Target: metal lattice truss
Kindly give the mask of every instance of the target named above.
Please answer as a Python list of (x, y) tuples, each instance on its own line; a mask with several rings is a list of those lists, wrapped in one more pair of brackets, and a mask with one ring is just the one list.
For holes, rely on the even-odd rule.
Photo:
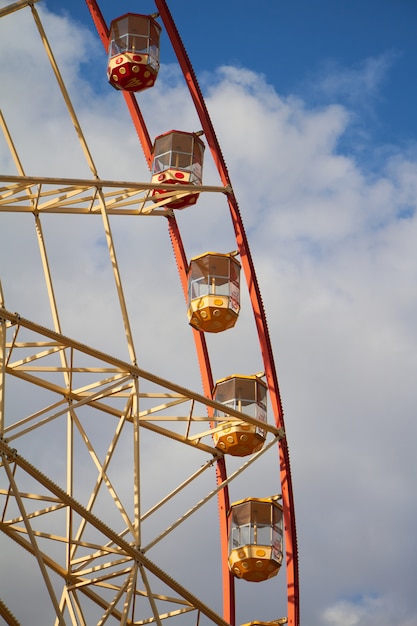
[[(67, 623), (69, 614), (74, 623), (88, 624), (83, 603), (86, 599), (104, 610), (100, 624), (110, 616), (125, 624), (160, 623), (162, 619), (194, 610), (206, 616), (212, 623), (223, 624), (223, 620), (147, 557), (147, 553), (216, 495), (220, 487), (208, 491), (193, 504), (176, 519), (156, 533), (161, 519), (168, 519), (163, 509), (212, 467), (219, 453), (211, 444), (211, 434), (225, 422), (238, 419), (268, 429), (273, 438), (260, 454), (253, 456), (228, 478), (228, 483), (242, 472), (283, 435), (277, 429), (122, 361), (40, 326), (2, 308), (0, 312), (1, 344), (1, 405), (0, 475), (1, 531), (35, 557), (55, 611), (57, 623)], [(168, 443), (162, 448), (174, 459), (169, 446), (177, 446), (181, 455), (184, 446), (193, 450), (195, 470), (187, 463), (188, 476), (145, 511), (140, 511), (140, 454), (147, 436), (153, 435)], [(33, 394), (35, 387), (42, 391), (41, 398), (49, 400), (47, 404), (40, 404), (35, 412), (10, 419), (6, 406), (4, 390), (9, 377), (23, 398)], [(133, 495), (123, 487), (120, 492), (111, 473), (127, 453), (126, 440), (130, 447)], [(61, 484), (44, 473), (42, 468), (45, 457), (49, 468), (62, 464)], [(62, 459), (63, 450), (49, 439), (51, 432), (66, 437), (66, 459)], [(107, 432), (107, 449), (96, 450), (95, 438), (99, 431), (101, 439)], [(62, 578), (65, 583), (60, 598), (50, 576)], [(35, 447), (36, 466), (26, 460), (23, 451), (30, 451)], [(80, 464), (84, 467), (84, 481), (74, 480)], [(146, 521), (151, 531), (142, 537), (142, 529)], [(136, 605), (137, 611), (140, 599), (140, 619), (134, 619)], [(148, 612), (142, 607), (146, 599)]]
[[(152, 194), (152, 190), (162, 189), (161, 184), (106, 181), (102, 180), (64, 179), (0, 175), (0, 212), (12, 212), (43, 214), (101, 214), (104, 205), (107, 215), (150, 215), (167, 216), (172, 210), (164, 208), (167, 203), (184, 198), (197, 192), (194, 185), (182, 185), (164, 184), (163, 192), (159, 191), (157, 196)], [(198, 186), (198, 192), (227, 193), (229, 187), (209, 186)]]

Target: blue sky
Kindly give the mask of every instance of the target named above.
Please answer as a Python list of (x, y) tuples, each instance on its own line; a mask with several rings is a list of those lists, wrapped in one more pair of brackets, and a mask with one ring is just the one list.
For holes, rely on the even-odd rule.
[[(170, 8), (197, 74), (216, 66), (227, 64), (245, 67), (264, 74), (281, 95), (296, 94), (304, 98), (310, 106), (320, 106), (330, 99), (362, 107), (362, 124), (366, 123), (371, 140), (386, 143), (406, 143), (417, 136), (417, 123), (415, 113), (417, 98), (412, 78), (415, 74), (417, 5), (411, 0), (369, 0), (365, 2), (341, 0), (285, 2), (280, 0), (260, 0), (255, 6), (240, 0), (201, 2), (190, 0), (176, 0)], [(57, 0), (48, 0), (47, 4), (52, 10), (67, 11), (91, 27), (84, 2), (67, 4)], [(125, 12), (137, 10), (126, 0), (116, 3), (106, 0), (99, 5), (107, 22)], [(358, 92), (354, 81), (366, 65), (373, 62), (379, 64), (368, 93)], [(174, 59), (168, 42), (163, 41), (163, 53), (166, 63)], [(325, 90), (322, 81), (329, 73), (340, 79)], [(140, 12), (153, 11), (153, 4), (148, 0), (140, 5)], [(365, 103), (366, 96), (372, 100)]]
[[(292, 464), (299, 536), (302, 623), (316, 626), (412, 626), (417, 623), (415, 564), (417, 556), (415, 484), (417, 311), (417, 137), (416, 112), (417, 6), (414, 1), (307, 1), (261, 0), (254, 5), (243, 0), (204, 2), (172, 0), (172, 12), (200, 81), (242, 211), (265, 304), (283, 398)], [(0, 20), (0, 52), (7, 61), (0, 66), (0, 104), (28, 175), (90, 177), (27, 9)], [(106, 84), (106, 60), (83, 1), (41, 1), (37, 5), (102, 179), (147, 180), (149, 175), (122, 98)], [(137, 225), (121, 220), (114, 223), (126, 295), (143, 368), (193, 388), (201, 383), (194, 362), (189, 330), (182, 316), (184, 303), (165, 227), (153, 218)], [(100, 349), (126, 357), (121, 327), (101, 231), (97, 223), (65, 219), (65, 237), (59, 220), (44, 218), (64, 333)], [(51, 326), (32, 224), (24, 218), (0, 214), (0, 271), (7, 307)], [(167, 41), (163, 39), (162, 68), (155, 88), (138, 96), (152, 135), (171, 129), (197, 130), (196, 117)], [(222, 205), (202, 195), (196, 208), (178, 215), (189, 258), (209, 249), (233, 250), (236, 244)], [(262, 369), (245, 294), (238, 329), (209, 340), (216, 380), (242, 368), (247, 373)], [(279, 617), (266, 587), (239, 589), (242, 622)], [(153, 12), (153, 2), (123, 2), (101, 2), (107, 21), (127, 11)], [(267, 492), (277, 468), (274, 457), (256, 484)], [(15, 168), (0, 135), (1, 170), (15, 174)], [(203, 179), (208, 184), (219, 183), (208, 154)], [(155, 325), (159, 333), (142, 332)], [(16, 47), (16, 31), (22, 35)]]

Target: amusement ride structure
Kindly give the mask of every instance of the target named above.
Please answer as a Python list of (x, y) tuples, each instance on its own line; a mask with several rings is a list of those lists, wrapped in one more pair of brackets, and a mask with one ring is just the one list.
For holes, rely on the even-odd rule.
[[(34, 223), (51, 322), (48, 326), (32, 319), (31, 310), (15, 312), (6, 289), (0, 291), (0, 547), (2, 576), (27, 571), (43, 594), (31, 601), (27, 588), (0, 589), (0, 623), (19, 625), (27, 602), (32, 626), (45, 626), (47, 615), (53, 625), (127, 624), (230, 625), (299, 624), (299, 587), (297, 542), (291, 474), (281, 399), (264, 308), (246, 233), (223, 156), (197, 79), (166, 1), (156, 0), (154, 14), (127, 13), (106, 23), (96, 0), (85, 0), (103, 47), (103, 68), (110, 84), (124, 98), (150, 171), (148, 182), (121, 182), (101, 179), (39, 14), (36, 0), (19, 0), (0, 9), (2, 20), (17, 12), (30, 12), (91, 173), (91, 179), (27, 176), (6, 118), (0, 114), (1, 129), (18, 173), (0, 176), (0, 229), (7, 229), (10, 213)], [(144, 369), (136, 354), (135, 335), (113, 230), (115, 220), (140, 220), (144, 231), (152, 218), (166, 223), (185, 301), (184, 310), (169, 316), (168, 324), (188, 323), (203, 386), (196, 392)], [(101, 221), (103, 246), (106, 251), (127, 344), (127, 361), (65, 333), (51, 258), (44, 231), (49, 219)], [(156, 88), (162, 55), (160, 44), (161, 32), (169, 38), (199, 120), (200, 129), (169, 129), (151, 140), (139, 102), (141, 91)], [(224, 205), (223, 219), (230, 221), (235, 241), (234, 250), (204, 250), (188, 259), (177, 216), (186, 222), (188, 212), (196, 211), (204, 193), (221, 198)], [(240, 371), (214, 379), (209, 337), (238, 333), (242, 303), (252, 308), (263, 371)], [(263, 480), (253, 481), (250, 473), (268, 458), (268, 478), (277, 484), (273, 492), (265, 494)], [(216, 187), (203, 184), (203, 160), (210, 154), (220, 181)], [(253, 601), (260, 588), (268, 589), (269, 600)], [(205, 540), (208, 530), (217, 541)], [(164, 284), (163, 267), (158, 280)]]

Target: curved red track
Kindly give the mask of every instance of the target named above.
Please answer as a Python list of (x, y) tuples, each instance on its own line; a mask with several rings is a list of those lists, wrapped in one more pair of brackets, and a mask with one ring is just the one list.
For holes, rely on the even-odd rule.
[[(227, 197), (241, 263), (247, 283), (254, 315), (276, 426), (285, 429), (283, 410), (266, 317), (259, 286), (247, 238), (236, 198), (233, 192), (227, 168), (198, 82), (176, 26), (165, 0), (155, 0), (155, 4), (177, 57), (201, 123), (202, 128), (223, 185), (231, 187)], [(299, 626), (299, 583), (298, 554), (294, 502), (287, 440), (283, 438), (279, 445), (280, 476), (284, 514), (284, 523), (288, 604), (287, 609), (288, 625)], [(227, 562), (228, 547), (227, 542), (227, 514), (229, 507), (229, 498), (227, 486), (219, 492), (219, 509), (223, 580), (223, 617), (231, 626), (235, 626), (235, 602), (234, 579), (229, 570)], [(134, 94), (122, 91), (147, 160), (150, 165), (152, 143), (143, 117)], [(175, 217), (168, 216), (169, 231), (184, 293), (187, 299), (187, 273), (188, 263)], [(208, 397), (212, 397), (213, 379), (204, 333), (193, 330), (194, 337), (203, 383), (204, 394)], [(104, 47), (107, 52), (109, 30), (96, 0), (85, 0)], [(217, 482), (222, 483), (227, 476), (224, 458), (217, 465)]]

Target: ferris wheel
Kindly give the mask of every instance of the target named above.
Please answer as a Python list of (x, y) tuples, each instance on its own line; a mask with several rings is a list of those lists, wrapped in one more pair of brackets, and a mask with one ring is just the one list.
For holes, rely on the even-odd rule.
[[(166, 1), (155, 0), (155, 12), (147, 15), (133, 13), (117, 16), (107, 26), (96, 0), (85, 0), (107, 56), (107, 80), (125, 101), (151, 175), (146, 183), (101, 179), (34, 0), (21, 0), (0, 9), (0, 17), (7, 20), (13, 12), (30, 12), (91, 174), (90, 179), (27, 175), (6, 118), (0, 113), (1, 129), (17, 173), (0, 176), (0, 218), (8, 229), (7, 218), (17, 216), (34, 230), (51, 324), (39, 323), (32, 310), (16, 312), (9, 299), (5, 280), (0, 295), (0, 527), (2, 566), (22, 587), (0, 585), (0, 616), (6, 624), (19, 625), (30, 615), (31, 624), (117, 624), (248, 625), (299, 624), (298, 552), (289, 454), (278, 382), (264, 308), (247, 237), (229, 175), (200, 87)], [(185, 307), (178, 316), (166, 311), (169, 333), (177, 333), (177, 323), (187, 328), (203, 386), (198, 392), (142, 366), (136, 347), (136, 330), (120, 257), (130, 253), (115, 235), (115, 223), (121, 219), (139, 223), (144, 237), (155, 219), (167, 227)], [(54, 277), (54, 257), (46, 232), (49, 219), (66, 229), (70, 219), (80, 231), (89, 219), (99, 223), (101, 248), (105, 250), (127, 348), (126, 359), (90, 344), (88, 331), (80, 337), (67, 332), (62, 320), (66, 317)], [(160, 33), (167, 34), (185, 80), (201, 129), (171, 129), (168, 118), (166, 131), (151, 139), (137, 94), (156, 87), (161, 62)], [(224, 203), (223, 219), (229, 221), (234, 240), (233, 249), (203, 249), (188, 259), (180, 226), (207, 194)], [(238, 335), (243, 307), (251, 309), (262, 371), (232, 371), (215, 378), (210, 339)], [(203, 166), (209, 156), (219, 177), (218, 185), (204, 185)], [(149, 276), (164, 288), (165, 269), (157, 267)], [(141, 298), (148, 309), (159, 306), (163, 298), (148, 303), (146, 293)], [(174, 359), (179, 370), (185, 357), (181, 349)], [(269, 481), (259, 479), (267, 466)], [(92, 273), (91, 280), (100, 283), (100, 275)], [(145, 330), (158, 335), (162, 327)], [(78, 314), (88, 315), (81, 302)], [(13, 277), (13, 262), (6, 273)], [(223, 344), (213, 340), (216, 351)], [(137, 271), (147, 275), (147, 266)]]

